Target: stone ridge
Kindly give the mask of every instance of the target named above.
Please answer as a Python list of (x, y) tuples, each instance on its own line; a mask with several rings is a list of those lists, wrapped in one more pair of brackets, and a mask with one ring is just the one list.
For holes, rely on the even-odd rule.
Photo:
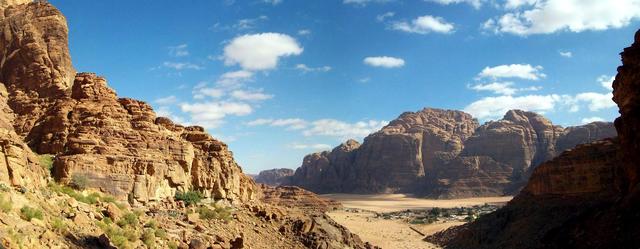
[[(640, 96), (640, 30), (636, 33), (634, 43), (621, 53), (622, 63), (613, 84), (613, 100), (617, 103), (621, 116), (615, 120), (618, 137), (575, 147), (564, 152), (560, 156), (542, 164), (534, 170), (525, 188), (506, 206), (473, 222), (428, 236), (426, 240), (439, 244), (447, 248), (618, 248), (640, 248), (640, 180), (639, 176), (640, 168)], [(574, 136), (562, 142), (564, 147), (577, 141)], [(584, 129), (573, 129), (569, 133), (585, 133)], [(588, 134), (595, 134), (587, 127)], [(602, 124), (592, 124), (592, 128)]]
[(328, 152), (313, 153), (305, 157), (302, 164), (289, 179), (289, 183), (319, 193), (343, 192), (348, 193), (376, 193), (401, 192), (439, 198), (452, 198), (501, 195), (515, 193), (522, 187), (534, 168), (541, 163), (578, 144), (588, 143), (598, 139), (617, 136), (611, 123), (598, 122), (576, 127), (563, 128), (552, 124), (549, 120), (535, 113), (518, 110), (507, 111), (502, 120), (488, 122), (481, 125), (469, 114), (459, 111), (426, 108), (418, 112), (405, 112), (380, 130), (366, 137), (362, 145), (354, 141), (349, 141)]
[(207, 197), (232, 201), (246, 201), (259, 198), (257, 187), (251, 179), (244, 175), (225, 144), (208, 135), (202, 127), (182, 127), (165, 118), (157, 117), (150, 105), (141, 101), (118, 97), (114, 90), (108, 87), (105, 79), (91, 73), (76, 73), (72, 66), (68, 46), (68, 30), (65, 17), (52, 5), (40, 2), (7, 7), (0, 15), (0, 29), (4, 35), (0, 39), (0, 46), (3, 62), (0, 66), (0, 80), (6, 87), (7, 102), (13, 114), (12, 123), (16, 133), (38, 154), (56, 154), (53, 172), (56, 179), (67, 181), (75, 175), (86, 176), (89, 180), (89, 187), (99, 189), (122, 199), (129, 199), (138, 204), (170, 198), (178, 191), (193, 189), (202, 191)]
[(278, 169), (274, 169), (262, 171), (253, 179), (257, 182), (255, 183), (260, 183), (272, 186), (287, 185), (288, 182), (287, 179), (294, 174), (294, 170), (286, 168), (282, 168)]

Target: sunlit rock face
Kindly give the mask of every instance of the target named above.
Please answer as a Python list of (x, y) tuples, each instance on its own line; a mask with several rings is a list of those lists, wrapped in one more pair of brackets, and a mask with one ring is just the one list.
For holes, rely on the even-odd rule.
[[(121, 198), (129, 198), (135, 202), (141, 203), (173, 197), (175, 192), (193, 189), (202, 191), (208, 197), (233, 201), (245, 201), (257, 198), (258, 192), (253, 180), (244, 175), (226, 144), (213, 138), (200, 127), (183, 127), (165, 118), (157, 117), (150, 105), (141, 101), (119, 97), (108, 85), (104, 78), (91, 73), (76, 73), (72, 66), (68, 46), (68, 30), (65, 17), (52, 5), (40, 2), (24, 4), (14, 1), (2, 1), (3, 12), (0, 16), (0, 47), (3, 62), (0, 66), (0, 80), (3, 84), (3, 100), (7, 121), (3, 127), (15, 131), (14, 137), (26, 142), (36, 153), (57, 155), (54, 164), (53, 177), (66, 182), (74, 175), (85, 175), (89, 180), (89, 187), (97, 188)], [(20, 151), (29, 151), (28, 146), (6, 143), (4, 152), (13, 164), (27, 165), (28, 159), (14, 159), (25, 157)]]
[(403, 192), (438, 198), (455, 198), (481, 196), (492, 196), (515, 193), (522, 188), (534, 168), (565, 150), (579, 144), (615, 136), (615, 130), (612, 123), (599, 122), (580, 126), (565, 128), (553, 124), (542, 116), (535, 113), (518, 110), (508, 111), (501, 120), (489, 122), (481, 125), (469, 114), (459, 111), (426, 108), (418, 112), (406, 112), (379, 131), (365, 138), (363, 144), (350, 140), (328, 152), (313, 153), (305, 157), (301, 166), (287, 183), (319, 193), (345, 192), (350, 193), (384, 193)]

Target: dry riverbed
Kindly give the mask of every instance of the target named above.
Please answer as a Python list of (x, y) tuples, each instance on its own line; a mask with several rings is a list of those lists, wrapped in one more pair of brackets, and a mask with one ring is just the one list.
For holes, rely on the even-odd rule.
[(329, 194), (323, 196), (340, 202), (345, 208), (333, 211), (328, 214), (335, 220), (360, 236), (363, 240), (384, 248), (423, 248), (427, 249), (438, 248), (437, 246), (423, 241), (424, 235), (429, 235), (453, 226), (464, 224), (464, 218), (468, 215), (459, 216), (446, 214), (446, 219), (441, 215), (435, 222), (428, 224), (412, 224), (417, 220), (412, 216), (417, 212), (401, 212), (409, 209), (414, 210), (428, 210), (434, 208), (439, 208), (447, 210), (459, 207), (471, 209), (470, 207), (476, 206), (473, 211), (483, 210), (480, 206), (492, 205), (503, 205), (513, 197), (495, 197), (443, 200), (421, 199), (399, 194), (364, 195), (342, 194)]

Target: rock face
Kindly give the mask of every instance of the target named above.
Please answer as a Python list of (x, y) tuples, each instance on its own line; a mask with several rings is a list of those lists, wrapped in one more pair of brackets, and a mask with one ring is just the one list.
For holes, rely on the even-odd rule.
[(286, 185), (288, 182), (288, 177), (292, 176), (295, 172), (291, 169), (285, 168), (279, 169), (274, 169), (262, 171), (253, 179), (258, 183), (260, 183), (272, 186)]
[[(640, 149), (638, 145), (640, 122), (640, 85), (638, 81), (640, 74), (640, 30), (636, 35), (634, 44), (622, 53), (622, 65), (618, 69), (618, 74), (614, 82), (614, 100), (618, 105), (621, 116), (616, 120), (615, 124), (619, 137), (578, 146), (535, 168), (524, 190), (502, 209), (482, 217), (474, 222), (438, 233), (425, 239), (435, 242), (449, 248), (640, 248), (640, 187), (638, 175), (640, 171)], [(594, 134), (594, 125), (579, 129), (572, 129), (560, 145), (569, 146), (577, 141), (575, 134), (585, 133)]]
[[(165, 118), (157, 117), (150, 106), (143, 102), (126, 98), (119, 98), (113, 90), (108, 87), (105, 79), (90, 73), (76, 74), (72, 66), (68, 49), (66, 19), (56, 8), (46, 3), (32, 3), (10, 6), (3, 10), (0, 19), (2, 59), (0, 66), (0, 81), (7, 87), (4, 93), (8, 107), (9, 122), (21, 138), (37, 153), (56, 155), (54, 166), (54, 178), (67, 182), (74, 174), (88, 177), (90, 188), (96, 188), (122, 198), (129, 198), (141, 203), (175, 196), (175, 192), (191, 189), (200, 190), (208, 197), (233, 201), (244, 201), (257, 198), (256, 186), (251, 179), (244, 175), (225, 144), (211, 137), (200, 127), (185, 127), (173, 123)], [(27, 147), (11, 146), (6, 150), (14, 156), (19, 153), (17, 147), (27, 151)]]
[(576, 127), (563, 128), (553, 124), (542, 116), (534, 113), (517, 110), (508, 111), (502, 120), (489, 122), (480, 126), (472, 116), (463, 112), (428, 108), (417, 112), (406, 112), (383, 129), (366, 137), (363, 144), (350, 140), (329, 152), (314, 153), (305, 157), (302, 165), (289, 180), (290, 184), (303, 187), (317, 193), (345, 192), (356, 193), (405, 192), (440, 198), (452, 198), (510, 194), (521, 188), (533, 169), (541, 163), (578, 144), (615, 136), (615, 129), (611, 123), (598, 122)]
[(333, 200), (322, 198), (313, 193), (298, 187), (292, 186), (280, 186), (274, 187), (266, 185), (261, 185), (263, 195), (261, 198), (263, 202), (278, 206), (291, 207), (295, 207), (306, 211), (310, 211), (314, 213), (323, 213), (341, 207), (341, 204)]

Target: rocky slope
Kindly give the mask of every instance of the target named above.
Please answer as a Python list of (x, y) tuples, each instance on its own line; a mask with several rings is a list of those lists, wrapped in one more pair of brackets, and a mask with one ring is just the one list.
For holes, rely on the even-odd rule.
[(534, 113), (517, 110), (508, 111), (502, 120), (489, 122), (481, 125), (470, 115), (460, 111), (443, 110), (426, 108), (418, 112), (407, 112), (379, 131), (368, 136), (361, 145), (352, 139), (328, 152), (315, 153), (305, 157), (302, 164), (288, 180), (290, 184), (302, 187), (317, 193), (329, 193), (336, 192), (361, 193), (406, 192), (433, 197), (448, 198), (510, 194), (520, 189), (534, 168), (541, 163), (576, 145), (617, 135), (612, 123), (597, 122), (581, 126), (565, 128), (554, 125), (542, 116)]
[(618, 68), (618, 73), (614, 82), (614, 100), (618, 105), (621, 116), (614, 122), (620, 137), (578, 146), (543, 164), (534, 170), (525, 188), (507, 206), (472, 223), (436, 234), (426, 239), (450, 248), (640, 248), (640, 180), (637, 175), (640, 170), (640, 151), (638, 131), (640, 124), (640, 86), (638, 82), (640, 71), (640, 30), (635, 37), (635, 42), (621, 54), (623, 65)]
[(278, 169), (274, 169), (262, 171), (253, 179), (258, 183), (260, 183), (272, 186), (287, 185), (288, 183), (288, 178), (294, 174), (294, 170), (286, 168), (282, 168)]
[[(68, 47), (68, 30), (65, 17), (53, 6), (42, 1), (0, 0), (0, 110), (0, 239), (2, 248), (153, 248), (244, 248), (361, 248), (370, 247), (326, 216), (293, 206), (289, 207), (265, 203), (260, 199), (262, 190), (244, 174), (225, 144), (206, 133), (201, 126), (183, 127), (166, 118), (158, 117), (149, 105), (141, 101), (119, 97), (108, 85), (104, 78), (91, 73), (76, 73), (72, 65)], [(319, 198), (309, 192), (304, 198)], [(187, 193), (178, 199), (176, 193)]]

